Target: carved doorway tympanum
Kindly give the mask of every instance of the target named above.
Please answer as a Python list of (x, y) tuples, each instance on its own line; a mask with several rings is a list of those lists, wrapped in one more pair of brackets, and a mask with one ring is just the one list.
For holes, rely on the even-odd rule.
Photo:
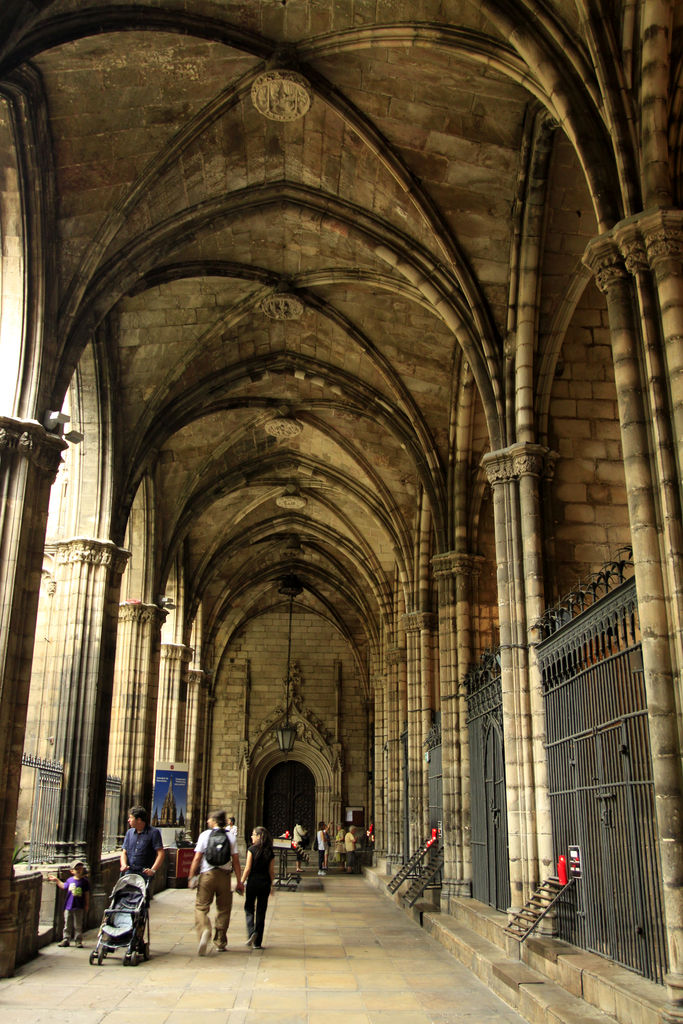
[(292, 831), (295, 824), (299, 823), (306, 828), (312, 841), (315, 835), (315, 783), (313, 773), (303, 764), (296, 761), (287, 761), (276, 765), (269, 771), (265, 781), (264, 794), (263, 823), (270, 833), (276, 837), (283, 834), (286, 830)]

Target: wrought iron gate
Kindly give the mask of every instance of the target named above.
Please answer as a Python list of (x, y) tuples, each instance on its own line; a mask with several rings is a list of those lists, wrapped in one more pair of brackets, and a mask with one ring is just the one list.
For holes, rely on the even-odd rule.
[(28, 860), (30, 865), (54, 862), (60, 801), (63, 777), (63, 764), (24, 753), (22, 759), (22, 766), (37, 769), (34, 785), (34, 799), (29, 846)]
[(436, 830), (440, 841), (441, 839), (443, 812), (442, 754), (441, 715), (437, 712), (432, 726), (425, 742), (425, 754), (428, 764), (429, 821), (430, 831)]
[(409, 808), (410, 790), (408, 748), (408, 736), (407, 723), (405, 723), (399, 738), (401, 747), (402, 798), (403, 800), (402, 813), (403, 819), (402, 823), (403, 843), (403, 863), (407, 862), (411, 858), (410, 841)]
[(667, 968), (658, 848), (646, 702), (634, 579), (623, 582), (626, 561), (607, 567), (590, 586), (570, 596), (561, 608), (546, 614), (542, 623), (546, 636), (538, 648), (545, 703), (550, 803), (556, 856), (572, 849), (580, 877), (560, 906), (557, 923), (561, 938), (611, 959), (661, 984)]
[(472, 846), (472, 897), (500, 910), (507, 910), (510, 903), (508, 840), (502, 719), (502, 691), (499, 661), (495, 653), (484, 654), (478, 667), (466, 675), (468, 722), (470, 749), (470, 773)]

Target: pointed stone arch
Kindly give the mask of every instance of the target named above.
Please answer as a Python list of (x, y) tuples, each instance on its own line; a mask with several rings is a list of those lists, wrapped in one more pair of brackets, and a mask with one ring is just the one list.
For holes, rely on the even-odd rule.
[[(240, 788), (246, 795), (246, 819), (248, 827), (260, 823), (264, 800), (264, 789), (268, 774), (273, 767), (289, 758), (306, 766), (312, 773), (315, 784), (315, 820), (342, 822), (342, 778), (343, 758), (341, 744), (332, 739), (323, 725), (301, 702), (296, 684), (293, 699), (289, 709), (289, 721), (296, 729), (296, 737), (293, 749), (287, 756), (278, 748), (275, 730), (285, 718), (284, 702), (261, 722), (257, 731), (257, 738), (249, 755), (242, 758)], [(292, 666), (293, 677), (298, 682), (301, 677), (297, 666)]]

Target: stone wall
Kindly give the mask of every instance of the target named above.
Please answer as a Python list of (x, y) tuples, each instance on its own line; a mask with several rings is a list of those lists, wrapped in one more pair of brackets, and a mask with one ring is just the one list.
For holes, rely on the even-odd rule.
[(554, 531), (554, 595), (549, 594), (549, 601), (560, 598), (574, 587), (579, 579), (587, 578), (613, 556), (630, 538), (625, 480), (610, 338), (603, 301), (592, 283), (587, 289), (575, 314), (564, 345), (552, 389), (549, 446), (559, 454), (552, 485), (552, 515)]
[[(214, 715), (210, 774), (209, 803), (231, 810), (237, 808), (240, 797), (240, 753), (244, 715), (248, 712), (246, 732), (250, 752), (262, 737), (264, 725), (277, 706), (284, 707), (287, 649), (287, 611), (280, 611), (257, 618), (238, 634), (218, 675)], [(343, 748), (345, 788), (341, 803), (366, 806), (367, 802), (368, 756), (368, 711), (364, 702), (356, 668), (349, 646), (335, 629), (317, 615), (295, 610), (291, 657), (298, 670), (293, 670), (293, 701), (303, 713), (319, 721), (324, 732), (333, 740), (335, 735), (337, 663), (341, 664), (341, 695), (339, 721), (339, 739)], [(246, 697), (247, 680), (249, 684), (248, 709)]]

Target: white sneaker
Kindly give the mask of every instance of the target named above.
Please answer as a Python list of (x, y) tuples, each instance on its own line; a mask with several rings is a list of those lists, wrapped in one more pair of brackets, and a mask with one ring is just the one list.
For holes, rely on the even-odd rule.
[(255, 940), (255, 932), (252, 932), (246, 941), (245, 945), (248, 946), (252, 946)]
[(202, 933), (199, 941), (197, 953), (200, 956), (206, 956), (208, 946), (211, 939), (211, 930), (207, 927)]

